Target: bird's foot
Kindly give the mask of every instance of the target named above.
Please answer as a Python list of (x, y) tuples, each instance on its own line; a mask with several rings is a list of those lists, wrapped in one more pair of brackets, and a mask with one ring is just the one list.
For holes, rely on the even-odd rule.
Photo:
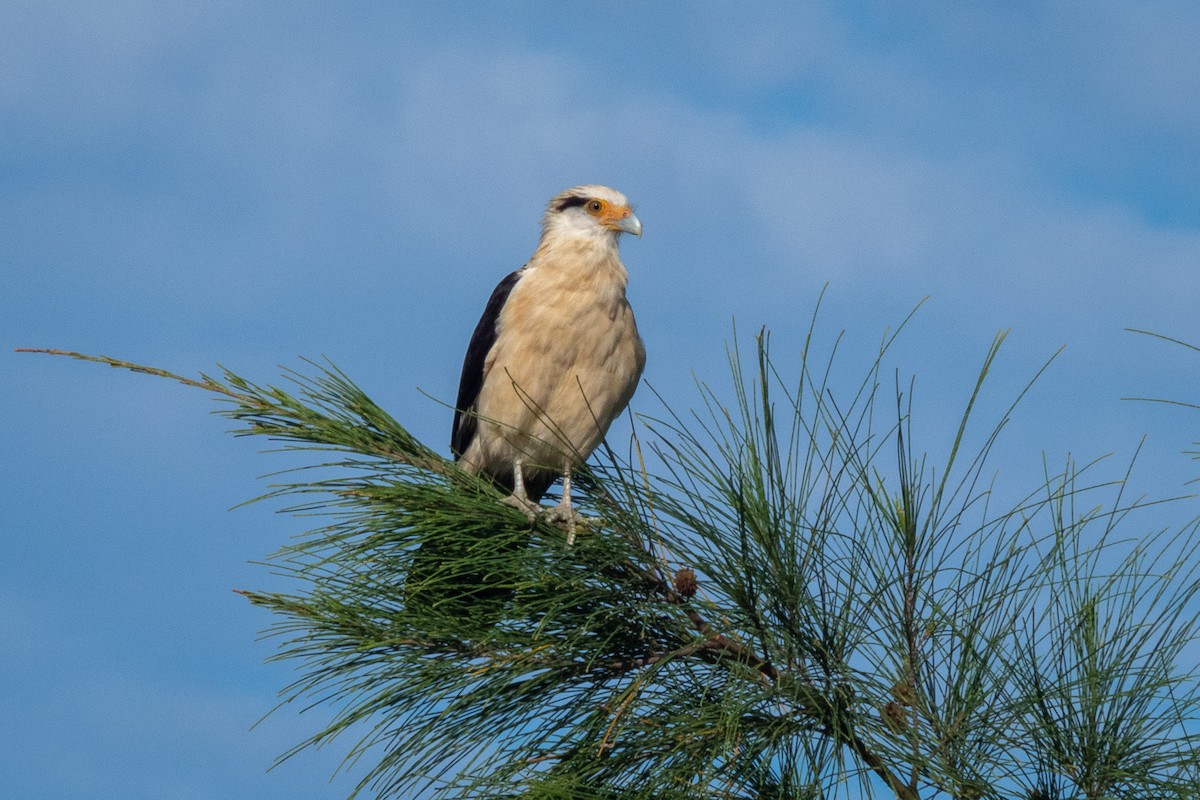
[(543, 511), (543, 518), (567, 532), (567, 545), (572, 546), (580, 528), (586, 529), (593, 524), (593, 520), (577, 512), (572, 506), (560, 503)]
[(512, 507), (523, 513), (531, 523), (535, 521), (542, 510), (540, 504), (534, 502), (525, 497), (512, 494), (501, 499), (501, 503)]

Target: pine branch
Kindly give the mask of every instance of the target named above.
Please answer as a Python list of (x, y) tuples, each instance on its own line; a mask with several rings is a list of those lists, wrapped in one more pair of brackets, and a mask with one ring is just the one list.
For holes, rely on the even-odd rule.
[(286, 511), (325, 521), (270, 557), (272, 570), (294, 581), (293, 593), (243, 591), (248, 601), (275, 614), (276, 658), (296, 663), (298, 678), (282, 692), (283, 704), (302, 701), (330, 709), (332, 719), (283, 758), (355, 731), (346, 764), (364, 772), (356, 792), (401, 798), (423, 791), (442, 798), (824, 798), (869, 795), (881, 785), (898, 799), (1050, 796), (1182, 796), (1200, 775), (1198, 670), (1186, 660), (1200, 634), (1200, 544), (1196, 521), (1171, 534), (1137, 535), (1131, 548), (1114, 534), (1147, 502), (1125, 502), (1120, 481), (1084, 480), (1096, 466), (1066, 465), (1005, 510), (993, 509), (994, 485), (981, 474), (1010, 407), (970, 458), (973, 410), (1001, 341), (988, 350), (940, 473), (914, 450), (912, 383), (878, 411), (889, 333), (865, 376), (845, 381), (833, 372), (836, 344), (820, 369), (811, 329), (796, 381), (785, 380), (773, 365), (764, 331), (746, 363), (733, 342), (734, 401), (701, 384), (702, 411), (647, 421), (659, 475), (649, 472), (637, 442), (636, 468), (611, 453), (576, 476), (583, 508), (597, 515), (587, 534), (568, 547), (564, 531), (499, 504), (499, 492), (421, 443), (332, 365), (309, 362), (315, 376), (287, 371), (288, 388), (258, 385), (228, 371), (192, 378), (103, 356), (31, 349), (161, 377), (215, 394), (240, 435), (262, 435), (296, 449), (337, 453), (321, 471), (272, 488), (266, 497), (290, 499)]
[(301, 399), (280, 388), (259, 386), (223, 369), (224, 382), (202, 373), (197, 380), (165, 370), (108, 357), (54, 349), (17, 348), (15, 352), (36, 353), (62, 356), (167, 379), (215, 394), (234, 405), (219, 412), (247, 426), (236, 435), (263, 435), (276, 440), (298, 442), (304, 445), (323, 445), (339, 450), (388, 460), (434, 474), (444, 475), (452, 472), (450, 463), (422, 444), (331, 365), (323, 367), (309, 360), (322, 374), (311, 380), (291, 370), (287, 375), (301, 391)]

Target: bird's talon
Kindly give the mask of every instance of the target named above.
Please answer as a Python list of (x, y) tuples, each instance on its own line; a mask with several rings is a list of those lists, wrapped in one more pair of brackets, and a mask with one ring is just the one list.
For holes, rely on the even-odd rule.
[(535, 521), (541, 509), (540, 505), (531, 501), (526, 498), (522, 498), (515, 495), (510, 495), (501, 499), (501, 503), (514, 508), (523, 513), (531, 523)]
[(588, 528), (594, 524), (593, 520), (579, 513), (573, 508), (559, 504), (543, 511), (543, 517), (550, 523), (562, 529), (567, 532), (567, 544), (572, 545), (579, 530)]

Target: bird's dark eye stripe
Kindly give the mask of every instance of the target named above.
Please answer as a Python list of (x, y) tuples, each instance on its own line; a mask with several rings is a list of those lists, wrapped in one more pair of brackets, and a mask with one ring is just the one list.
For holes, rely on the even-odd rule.
[(572, 207), (582, 206), (589, 202), (589, 198), (581, 196), (570, 196), (560, 201), (557, 207), (557, 211), (562, 211)]

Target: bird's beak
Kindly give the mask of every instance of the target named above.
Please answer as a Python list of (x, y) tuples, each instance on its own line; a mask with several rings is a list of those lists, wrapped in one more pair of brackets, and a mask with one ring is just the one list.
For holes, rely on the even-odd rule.
[(632, 212), (621, 219), (615, 221), (614, 227), (618, 230), (623, 232), (632, 234), (640, 237), (642, 233), (642, 225), (639, 219)]

